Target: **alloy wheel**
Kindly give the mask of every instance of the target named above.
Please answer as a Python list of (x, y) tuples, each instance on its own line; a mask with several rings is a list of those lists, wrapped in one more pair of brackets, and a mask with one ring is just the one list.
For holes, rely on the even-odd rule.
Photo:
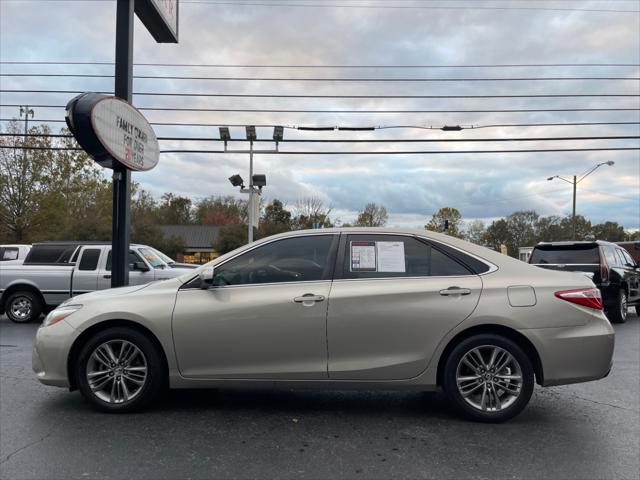
[(511, 353), (500, 347), (493, 345), (482, 345), (469, 350), (459, 361), (456, 371), (456, 382), (459, 393), (467, 404), (479, 411), (488, 412), (497, 412), (507, 408), (515, 402), (521, 394), (523, 385), (523, 376), (521, 366)]
[(622, 319), (625, 320), (627, 316), (628, 312), (628, 305), (627, 298), (626, 294), (623, 292), (621, 293), (620, 304), (620, 314)]
[(129, 402), (140, 394), (147, 381), (147, 361), (142, 351), (132, 342), (121, 339), (115, 339), (104, 342), (94, 349), (87, 362), (86, 375), (88, 384), (94, 395), (104, 402), (112, 404), (119, 404)]

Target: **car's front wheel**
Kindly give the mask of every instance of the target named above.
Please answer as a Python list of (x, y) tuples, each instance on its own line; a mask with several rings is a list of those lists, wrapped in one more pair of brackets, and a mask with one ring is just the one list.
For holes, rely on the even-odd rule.
[(443, 375), (443, 389), (460, 413), (470, 419), (486, 422), (501, 422), (509, 419), (521, 412), (528, 403), (532, 394), (534, 385), (534, 373), (531, 361), (521, 347), (506, 337), (492, 334), (480, 334), (462, 340), (450, 353), (445, 363)]
[(153, 342), (144, 334), (134, 329), (125, 327), (115, 327), (98, 332), (87, 341), (82, 348), (75, 364), (75, 372), (77, 385), (84, 397), (101, 410), (109, 412), (129, 412), (141, 409), (155, 399), (165, 384), (166, 376), (161, 354)]

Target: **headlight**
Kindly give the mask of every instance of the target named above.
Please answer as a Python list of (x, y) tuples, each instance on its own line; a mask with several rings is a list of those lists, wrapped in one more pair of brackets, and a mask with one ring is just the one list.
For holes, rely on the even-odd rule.
[(43, 322), (42, 327), (50, 326), (64, 319), (72, 314), (81, 308), (82, 308), (82, 305), (76, 304), (74, 305), (68, 305), (60, 306), (50, 312), (45, 318)]

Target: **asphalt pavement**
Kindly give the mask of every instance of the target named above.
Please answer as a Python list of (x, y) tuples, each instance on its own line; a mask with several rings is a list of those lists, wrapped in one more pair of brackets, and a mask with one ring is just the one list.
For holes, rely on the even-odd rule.
[(640, 470), (640, 320), (632, 314), (626, 324), (616, 326), (616, 346), (613, 370), (607, 379), (583, 384), (549, 388), (536, 387), (531, 403), (521, 415), (506, 424), (492, 425), (473, 423), (457, 418), (442, 393), (386, 392), (347, 392), (194, 390), (169, 392), (151, 411), (128, 415), (105, 414), (94, 412), (78, 393), (39, 384), (31, 371), (31, 347), (37, 324), (16, 325), (0, 317), (0, 479), (55, 479), (276, 478), (331, 479), (384, 478), (470, 478), (639, 479)]

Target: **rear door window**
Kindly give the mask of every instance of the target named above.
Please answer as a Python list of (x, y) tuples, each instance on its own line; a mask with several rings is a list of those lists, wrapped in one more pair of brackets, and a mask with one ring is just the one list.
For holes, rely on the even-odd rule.
[(569, 245), (567, 246), (535, 247), (531, 257), (530, 263), (536, 264), (600, 264), (600, 259), (598, 246), (594, 245)]
[(348, 279), (369, 278), (381, 278), (435, 276), (454, 276), (469, 275), (473, 273), (460, 263), (432, 246), (413, 237), (396, 235), (347, 235), (342, 265), (342, 278)]

